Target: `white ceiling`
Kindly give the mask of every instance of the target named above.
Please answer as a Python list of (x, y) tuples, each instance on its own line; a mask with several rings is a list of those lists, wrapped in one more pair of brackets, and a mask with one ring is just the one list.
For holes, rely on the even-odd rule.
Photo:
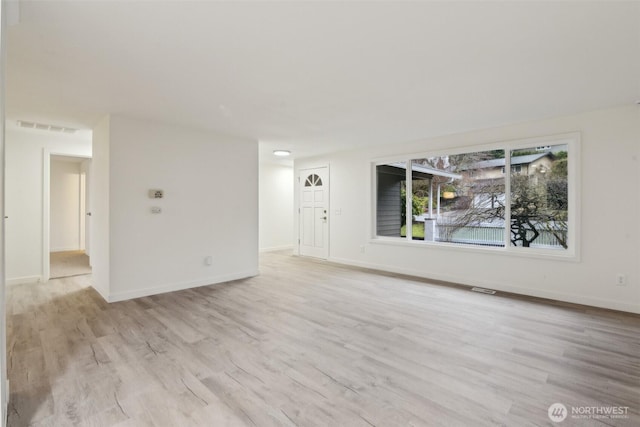
[(392, 143), (635, 102), (640, 96), (640, 3), (458, 2), (252, 2), (124, 2), (20, 1), (20, 23), (8, 28), (7, 117), (41, 122), (88, 129), (104, 114), (115, 113), (191, 126), (260, 140), (264, 158), (275, 148), (290, 149), (298, 157), (377, 144)]

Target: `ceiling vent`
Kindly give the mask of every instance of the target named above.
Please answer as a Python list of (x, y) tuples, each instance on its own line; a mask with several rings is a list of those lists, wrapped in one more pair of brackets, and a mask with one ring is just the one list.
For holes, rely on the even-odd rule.
[(474, 287), (470, 289), (472, 290), (471, 291), (487, 294), (493, 295), (497, 293), (496, 292), (495, 290), (478, 287)]
[(33, 122), (18, 120), (17, 123), (18, 126), (24, 128), (41, 130), (71, 134), (77, 133), (77, 129), (66, 127), (59, 126), (55, 125), (45, 124)]

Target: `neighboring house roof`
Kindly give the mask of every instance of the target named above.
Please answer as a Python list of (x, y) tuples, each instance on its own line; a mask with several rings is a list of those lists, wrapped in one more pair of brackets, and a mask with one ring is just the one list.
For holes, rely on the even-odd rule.
[[(466, 167), (461, 168), (461, 170), (494, 168), (501, 167), (505, 167), (505, 158), (496, 159), (481, 161), (473, 164)], [(511, 157), (511, 166), (516, 165), (529, 164), (539, 159), (550, 155), (546, 152), (544, 153), (536, 154), (520, 156), (515, 156)]]
[[(426, 174), (434, 176), (440, 176), (453, 179), (462, 179), (462, 175), (441, 170), (422, 165), (412, 164), (412, 171)], [(406, 170), (406, 164), (403, 162), (399, 162), (397, 163), (393, 163), (386, 165), (389, 166), (404, 169)]]

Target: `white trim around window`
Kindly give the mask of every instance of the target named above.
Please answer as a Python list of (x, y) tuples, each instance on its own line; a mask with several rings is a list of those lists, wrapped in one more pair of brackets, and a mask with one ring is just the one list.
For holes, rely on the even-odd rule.
[[(371, 236), (370, 243), (377, 244), (456, 251), (475, 252), (563, 260), (576, 262), (580, 260), (580, 232), (581, 228), (580, 217), (580, 191), (581, 173), (580, 132), (572, 132), (547, 136), (512, 140), (474, 146), (469, 146), (420, 152), (375, 159), (371, 162), (372, 201), (371, 218)], [(404, 236), (386, 236), (378, 234), (378, 180), (377, 167), (394, 163), (398, 164), (403, 162), (407, 165), (403, 191), (412, 196), (412, 171), (411, 162), (415, 159), (422, 159), (443, 156), (449, 156), (487, 151), (504, 150), (504, 169), (510, 173), (502, 174), (504, 181), (505, 204), (504, 209), (504, 246), (496, 247), (487, 247), (471, 244), (463, 244), (438, 241), (414, 240), (412, 234), (412, 227), (406, 226)], [(511, 222), (511, 151), (515, 150), (530, 149), (535, 150), (539, 147), (550, 147), (558, 145), (566, 145), (568, 154), (567, 169), (567, 232), (568, 238), (566, 248), (552, 249), (541, 247), (528, 247), (514, 246), (511, 242), (510, 226)], [(403, 207), (406, 219), (412, 217), (412, 201), (409, 195)]]

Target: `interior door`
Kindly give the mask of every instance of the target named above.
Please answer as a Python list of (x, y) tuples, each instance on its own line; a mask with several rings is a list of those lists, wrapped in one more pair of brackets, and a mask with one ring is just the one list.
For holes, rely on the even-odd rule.
[(299, 243), (300, 255), (316, 257), (324, 259), (328, 259), (329, 241), (329, 192), (328, 167), (319, 167), (321, 168), (306, 169), (300, 170), (300, 197), (299, 216), (300, 230)]

